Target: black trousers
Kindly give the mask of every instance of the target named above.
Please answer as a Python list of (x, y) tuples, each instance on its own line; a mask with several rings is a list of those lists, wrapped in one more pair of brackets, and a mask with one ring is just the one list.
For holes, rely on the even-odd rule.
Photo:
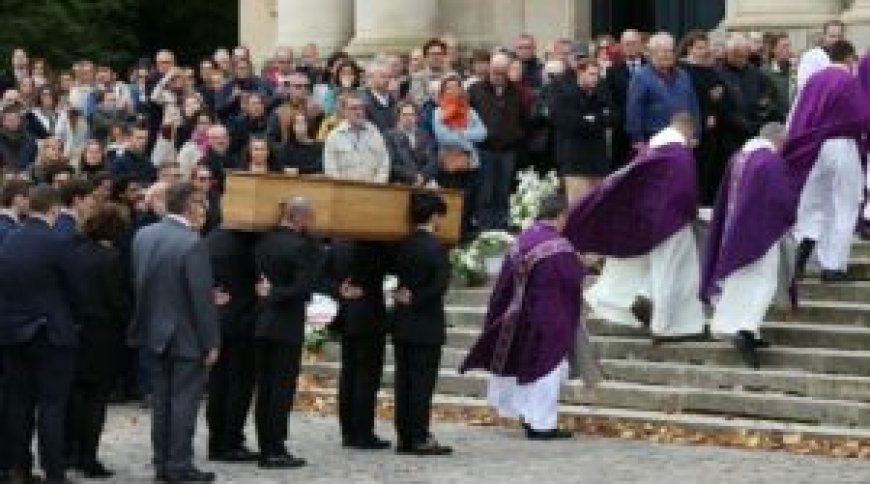
[(341, 367), (339, 379), (339, 421), (343, 438), (347, 443), (369, 439), (374, 435), (374, 425), (378, 390), (380, 386), (383, 369), (385, 346), (385, 334), (373, 334), (375, 335), (343, 336), (341, 344)]
[[(0, 345), (0, 435), (9, 435), (10, 430), (8, 426), (7, 405), (7, 396), (5, 375), (4, 368), (4, 356), (3, 352), (4, 348)], [(0, 439), (0, 477), (4, 471), (8, 470), (10, 466), (10, 452), (8, 439)]]
[(441, 346), (405, 344), (396, 342), (394, 346), (396, 368), (395, 379), (395, 424), (400, 446), (413, 446), (425, 443), (430, 435), (429, 431), (433, 393), (437, 382), (441, 357)]
[(285, 442), (287, 438), (288, 415), (293, 406), (302, 356), (302, 345), (266, 340), (258, 340), (256, 344), (257, 351), (256, 360), (256, 389), (255, 422), (258, 442), (261, 458), (286, 455)]
[(209, 373), (208, 390), (209, 396), (206, 409), (206, 418), (209, 430), (209, 453), (219, 453), (238, 449), (244, 446), (244, 427), (253, 396), (254, 382), (254, 343), (252, 338), (246, 337), (226, 338), (223, 343), (219, 360)]
[(79, 464), (84, 466), (93, 464), (97, 462), (99, 442), (104, 427), (108, 402), (115, 383), (114, 377), (103, 380), (80, 379), (75, 383), (70, 396), (68, 408), (67, 437), (67, 456)]
[(75, 374), (75, 353), (73, 349), (54, 346), (50, 344), (45, 330), (40, 330), (30, 342), (5, 347), (5, 366), (8, 397), (7, 403), (8, 433), (10, 466), (28, 472), (33, 463), (30, 450), (34, 429), (34, 415), (36, 415), (40, 462), (48, 480), (63, 479), (65, 468), (64, 460), (66, 404)]
[(188, 471), (193, 468), (193, 440), (198, 412), (208, 371), (201, 360), (182, 359), (151, 353), (150, 366), (153, 390), (152, 397), (152, 446), (154, 453), (153, 462), (156, 473), (171, 475)]

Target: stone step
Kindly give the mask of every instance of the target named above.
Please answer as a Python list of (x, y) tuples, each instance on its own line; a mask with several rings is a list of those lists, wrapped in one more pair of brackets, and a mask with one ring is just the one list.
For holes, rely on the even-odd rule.
[[(824, 325), (787, 322), (788, 323), (771, 322), (762, 324), (762, 337), (774, 346), (783, 347), (824, 348), (862, 351), (870, 348), (870, 328), (866, 327), (845, 325)], [(594, 319), (586, 322), (590, 332), (593, 336), (617, 336), (642, 338), (646, 336), (646, 330), (617, 325)], [(448, 338), (447, 345), (456, 348), (467, 349), (475, 342), (479, 334), (479, 329), (469, 326), (457, 326), (448, 329)]]
[[(769, 436), (779, 438), (787, 436), (791, 439), (798, 440), (823, 439), (837, 442), (850, 441), (862, 441), (870, 439), (870, 429), (839, 426), (806, 424), (773, 420), (741, 418), (742, 417), (647, 411), (643, 410), (563, 404), (559, 408), (560, 417), (609, 424), (650, 424), (656, 426), (675, 428), (687, 431), (716, 434)], [(477, 410), (489, 408), (485, 399), (441, 394), (436, 394), (433, 399), (433, 404), (443, 409), (466, 410)], [(300, 390), (299, 393), (321, 398), (334, 398), (337, 392), (334, 388)], [(381, 402), (392, 402), (392, 391), (383, 389), (377, 396)]]
[(658, 362), (627, 360), (602, 360), (601, 365), (608, 379), (649, 384), (699, 388), (778, 392), (789, 395), (826, 399), (859, 401), (870, 404), (870, 377), (830, 375), (792, 370), (774, 369), (754, 370), (742, 367), (724, 367), (665, 362)]
[[(648, 340), (641, 338), (602, 336), (594, 336), (591, 341), (599, 359), (680, 363), (713, 366), (740, 367), (744, 366), (739, 355), (732, 345), (724, 342), (691, 342), (652, 346)], [(786, 369), (817, 373), (837, 375), (870, 376), (870, 351), (848, 351), (814, 348), (772, 348), (759, 350), (762, 369)], [(459, 367), (467, 354), (467, 350), (445, 346), (442, 356), (442, 367), (454, 369)], [(337, 360), (339, 353), (337, 345), (332, 343), (325, 346), (325, 353), (329, 360)], [(388, 351), (387, 360), (392, 362), (392, 352)]]
[(831, 301), (860, 303), (870, 301), (870, 282), (864, 281), (859, 281), (840, 283), (823, 283), (816, 279), (808, 279), (799, 283), (798, 288), (799, 295), (801, 300), (809, 302), (814, 301)]
[[(604, 381), (595, 389), (586, 388), (581, 382), (572, 379), (563, 386), (561, 397), (563, 402), (576, 405), (590, 405), (677, 413), (688, 412), (700, 412), (740, 416), (747, 416), (804, 422), (833, 424), (847, 426), (870, 426), (870, 404), (861, 402), (815, 399), (774, 393), (653, 385), (616, 381)], [(441, 370), (436, 390), (440, 393), (485, 399), (487, 378), (483, 373), (460, 375), (455, 370)], [(325, 376), (338, 377), (338, 363), (331, 362), (306, 364), (306, 370)], [(384, 382), (389, 385), (393, 380), (393, 368), (388, 366), (384, 373)]]
[[(795, 309), (788, 307), (772, 307), (765, 320), (783, 322), (797, 322), (840, 325), (852, 325), (870, 327), (870, 304), (851, 302), (819, 301), (806, 301), (801, 303), (799, 308)], [(446, 308), (448, 324), (454, 326), (462, 326), (481, 327), (486, 311), (486, 307), (477, 305), (448, 305)]]
[(767, 316), (767, 320), (780, 321), (809, 322), (827, 324), (847, 325), (870, 326), (870, 304), (859, 302), (825, 301), (805, 301), (800, 303), (799, 308), (795, 309), (780, 306), (771, 308)]

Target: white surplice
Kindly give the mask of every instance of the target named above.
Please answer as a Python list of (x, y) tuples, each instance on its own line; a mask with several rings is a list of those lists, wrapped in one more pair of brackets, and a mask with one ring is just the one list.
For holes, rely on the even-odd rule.
[(699, 259), (695, 234), (691, 226), (687, 225), (653, 249), (649, 254), (630, 258), (607, 258), (601, 274), (595, 284), (585, 292), (585, 300), (593, 314), (612, 323), (638, 327), (642, 324), (630, 311), (638, 296), (648, 297), (652, 304), (651, 333), (656, 336), (667, 337), (689, 336), (702, 333), (705, 320), (701, 301), (698, 296), (700, 281)]
[(824, 270), (845, 271), (847, 267), (855, 228), (861, 209), (863, 199), (864, 177), (859, 149), (854, 139), (836, 138), (824, 141), (817, 161), (811, 171), (801, 195), (795, 229), (795, 236), (798, 241), (808, 239), (816, 241), (816, 257)]
[(535, 381), (524, 385), (519, 384), (516, 377), (491, 376), (488, 385), (488, 403), (494, 407), (499, 415), (504, 418), (521, 419), (535, 431), (546, 431), (556, 429), (558, 421), (558, 402), (561, 386), (569, 377), (570, 369), (566, 358), (551, 372)]

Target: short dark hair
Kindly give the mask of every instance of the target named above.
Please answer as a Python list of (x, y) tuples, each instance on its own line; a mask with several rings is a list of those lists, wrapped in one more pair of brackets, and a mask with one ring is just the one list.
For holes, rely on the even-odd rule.
[(423, 48), (423, 52), (424, 56), (429, 54), (429, 51), (434, 47), (440, 47), (446, 52), (447, 48), (447, 44), (443, 40), (439, 38), (432, 38), (424, 44)]
[(826, 49), (832, 63), (842, 63), (847, 61), (851, 58), (857, 57), (856, 50), (853, 44), (846, 40), (838, 40)]
[(542, 197), (539, 202), (536, 220), (554, 220), (564, 213), (568, 206), (567, 198), (563, 194), (557, 193), (551, 193)]
[(101, 205), (96, 208), (94, 213), (84, 221), (82, 229), (83, 234), (92, 241), (117, 241), (125, 232), (129, 223), (129, 218), (126, 210), (119, 204), (110, 202)]
[(94, 186), (92, 182), (79, 178), (75, 178), (63, 183), (59, 190), (59, 197), (60, 201), (64, 206), (69, 207), (72, 205), (76, 198), (82, 198), (94, 192)]
[(481, 62), (485, 62), (489, 63), (491, 60), (491, 54), (489, 51), (482, 49), (476, 49), (472, 51), (471, 58), (471, 62), (474, 63)]
[(11, 179), (4, 182), (2, 188), (0, 188), (0, 205), (4, 208), (10, 208), (12, 205), (16, 197), (21, 196), (27, 197), (30, 185), (27, 181), (19, 179)]
[(822, 33), (825, 34), (833, 27), (838, 27), (842, 29), (846, 29), (846, 24), (842, 20), (835, 19), (829, 20), (825, 22), (822, 26)]
[(57, 176), (61, 174), (68, 174), (74, 177), (75, 173), (75, 169), (69, 164), (64, 162), (65, 163), (56, 163), (51, 165), (47, 167), (45, 176), (46, 180), (50, 183), (54, 183)]
[(398, 102), (396, 106), (395, 112), (397, 117), (401, 115), (402, 111), (407, 107), (414, 108), (415, 114), (419, 114), (419, 108), (412, 100), (406, 99)]
[(444, 216), (447, 212), (447, 208), (446, 204), (441, 196), (435, 192), (423, 191), (411, 193), (410, 204), (410, 222), (414, 225), (418, 225), (428, 223), (436, 215)]
[(190, 182), (181, 182), (183, 183), (174, 184), (168, 187), (166, 191), (166, 208), (168, 213), (178, 215), (184, 214), (196, 193), (195, 187)]
[(52, 209), (60, 205), (60, 198), (57, 190), (50, 185), (46, 184), (40, 184), (30, 188), (28, 192), (29, 206), (31, 212), (44, 215), (48, 213)]
[(709, 35), (705, 30), (692, 30), (685, 35), (679, 45), (677, 51), (679, 55), (683, 56), (687, 55), (690, 49), (700, 42), (710, 42)]

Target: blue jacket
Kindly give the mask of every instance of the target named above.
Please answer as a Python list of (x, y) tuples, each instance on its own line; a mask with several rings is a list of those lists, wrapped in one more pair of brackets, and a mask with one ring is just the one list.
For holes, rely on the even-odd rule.
[(699, 105), (690, 76), (682, 68), (676, 68), (673, 79), (667, 80), (657, 73), (651, 65), (643, 65), (631, 79), (628, 90), (626, 128), (632, 142), (646, 141), (652, 136), (669, 125), (673, 115), (682, 111), (688, 111), (694, 118), (698, 126), (697, 132), (699, 137), (701, 122)]
[(469, 118), (467, 126), (463, 132), (457, 132), (444, 125), (442, 119), (441, 108), (439, 107), (433, 112), (432, 125), (434, 134), (438, 144), (439, 150), (446, 147), (454, 148), (458, 148), (470, 154), (473, 168), (478, 168), (480, 163), (475, 143), (482, 143), (486, 139), (487, 133), (487, 129), (478, 115), (472, 108), (469, 112)]
[(0, 344), (4, 345), (25, 343), (31, 341), (41, 328), (45, 328), (50, 343), (55, 346), (72, 348), (78, 346), (78, 338), (73, 316), (73, 295), (77, 289), (75, 285), (75, 267), (68, 254), (74, 247), (73, 243), (58, 235), (43, 221), (32, 218), (26, 220), (20, 229), (8, 236), (0, 249)]

